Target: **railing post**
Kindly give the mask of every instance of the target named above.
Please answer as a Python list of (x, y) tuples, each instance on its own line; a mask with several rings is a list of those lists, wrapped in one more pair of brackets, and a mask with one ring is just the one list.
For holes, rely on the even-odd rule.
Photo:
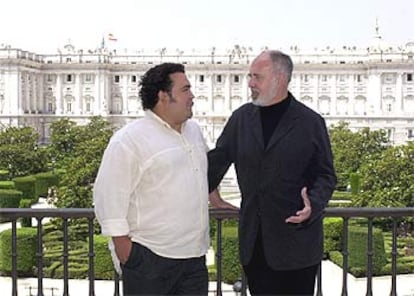
[(342, 248), (343, 260), (343, 273), (342, 292), (341, 296), (346, 296), (348, 295), (347, 286), (347, 282), (348, 262), (348, 226), (349, 218), (347, 217), (343, 217), (343, 244)]
[(322, 292), (322, 271), (321, 264), (323, 263), (319, 263), (318, 269), (317, 272), (317, 289), (316, 294), (317, 296), (321, 296), (323, 295)]
[(94, 268), (94, 255), (95, 257), (94, 248), (94, 237), (93, 239), (94, 231), (94, 227), (93, 218), (88, 218), (89, 241), (89, 254), (88, 252), (89, 258), (89, 296), (95, 296), (95, 291), (94, 286), (95, 278), (94, 273), (95, 275)]
[(38, 296), (43, 296), (43, 248), (42, 221), (43, 217), (36, 217), (37, 221), (37, 235), (38, 239), (37, 254), (36, 253), (37, 258), (38, 278), (38, 285), (37, 289), (38, 293), (37, 292)]
[(397, 249), (397, 223), (396, 218), (392, 218), (392, 249), (391, 254), (392, 258), (392, 262), (391, 289), (390, 296), (397, 296), (396, 280), (397, 268), (397, 254), (398, 256)]
[(63, 296), (69, 296), (69, 287), (68, 283), (69, 279), (68, 262), (69, 253), (68, 248), (68, 218), (64, 217), (63, 219), (63, 267), (64, 277), (63, 281), (64, 283), (64, 287)]
[(222, 218), (216, 218), (217, 226), (217, 247), (216, 258), (217, 278), (217, 286), (216, 295), (218, 296), (222, 296), (222, 289), (221, 285), (222, 277)]
[(373, 266), (373, 218), (369, 216), (368, 221), (368, 232), (367, 253), (367, 289), (366, 296), (372, 296), (372, 286)]
[(11, 249), (12, 259), (12, 296), (17, 296), (17, 246), (17, 228), (16, 219), (18, 218), (13, 218), (12, 223), (12, 251)]
[(114, 292), (114, 296), (120, 296), (120, 277), (117, 271), (115, 269), (114, 272), (114, 279), (115, 283)]

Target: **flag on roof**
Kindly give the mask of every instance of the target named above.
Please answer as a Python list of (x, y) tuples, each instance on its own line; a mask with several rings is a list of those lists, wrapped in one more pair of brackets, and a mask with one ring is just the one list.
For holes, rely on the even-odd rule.
[(111, 33), (109, 33), (108, 36), (108, 40), (111, 41), (117, 41), (118, 39)]

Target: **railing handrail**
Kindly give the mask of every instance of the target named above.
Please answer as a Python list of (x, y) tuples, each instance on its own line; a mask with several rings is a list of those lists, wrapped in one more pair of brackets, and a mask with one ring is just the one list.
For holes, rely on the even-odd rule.
[[(81, 218), (93, 218), (95, 215), (93, 208), (38, 208), (0, 208), (0, 217), (8, 217), (12, 218), (29, 217), (39, 218), (44, 217)], [(324, 216), (329, 217), (338, 216), (346, 218), (355, 217), (363, 217), (367, 218), (380, 217), (401, 217), (414, 216), (414, 207), (383, 208), (377, 207), (348, 207), (344, 208), (338, 207), (333, 207), (324, 209)], [(237, 210), (223, 209), (210, 209), (210, 213), (216, 218), (232, 218), (237, 217), (238, 212)]]
[[(63, 256), (64, 258), (64, 296), (69, 296), (68, 269), (68, 220), (75, 218), (88, 218), (89, 240), (89, 296), (95, 296), (94, 279), (94, 266), (93, 221), (95, 218), (95, 213), (93, 208), (0, 208), (0, 217), (5, 218), (10, 218), (12, 221), (12, 250), (16, 250), (17, 245), (16, 240), (16, 224), (18, 218), (23, 218), (32, 217), (38, 220), (38, 241), (37, 252), (39, 273), (38, 274), (38, 295), (43, 295), (43, 278), (42, 271), (43, 267), (42, 234), (42, 223), (39, 223), (44, 218), (63, 218), (64, 246)], [(367, 295), (372, 295), (373, 231), (373, 221), (375, 218), (386, 217), (392, 218), (392, 250), (391, 254), (392, 258), (391, 296), (397, 296), (397, 224), (398, 218), (407, 217), (414, 217), (414, 207), (383, 208), (363, 207), (348, 207), (344, 208), (336, 207), (334, 208), (326, 208), (323, 213), (323, 217), (338, 217), (343, 219), (343, 227), (342, 233), (344, 237), (342, 244), (343, 263), (342, 296), (348, 296), (347, 283), (348, 259), (348, 222), (350, 218), (367, 218), (368, 222), (367, 261)], [(221, 253), (222, 225), (222, 219), (238, 218), (238, 211), (227, 209), (210, 209), (210, 217), (217, 221), (217, 252), (216, 256), (217, 272), (217, 282), (216, 295), (222, 295), (221, 280), (222, 269), (221, 264), (222, 257)], [(17, 253), (12, 253), (12, 295), (17, 296)], [(322, 290), (321, 269), (319, 269), (317, 279), (317, 290), (316, 295), (322, 296)], [(114, 295), (119, 295), (119, 276), (115, 273), (115, 288)], [(246, 281), (242, 273), (243, 277), (241, 295), (246, 295)]]

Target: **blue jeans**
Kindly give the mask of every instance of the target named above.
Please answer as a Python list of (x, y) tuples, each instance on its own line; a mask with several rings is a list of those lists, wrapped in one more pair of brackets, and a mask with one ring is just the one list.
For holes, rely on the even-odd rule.
[(155, 254), (146, 247), (134, 242), (132, 246), (131, 253), (126, 263), (121, 265), (122, 270), (123, 292), (124, 296), (143, 295), (208, 295), (208, 274), (204, 256), (196, 258), (178, 259), (165, 258)]

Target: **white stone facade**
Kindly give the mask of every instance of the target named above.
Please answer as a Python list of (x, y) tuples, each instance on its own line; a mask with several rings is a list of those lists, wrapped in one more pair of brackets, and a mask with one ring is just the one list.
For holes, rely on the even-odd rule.
[[(164, 49), (152, 51), (120, 52), (103, 47), (96, 50), (77, 50), (71, 43), (55, 54), (38, 54), (6, 46), (0, 47), (0, 129), (5, 126), (34, 126), (42, 136), (42, 141), (48, 141), (50, 123), (63, 117), (67, 117), (81, 124), (86, 123), (91, 115), (102, 115), (119, 126), (143, 114), (138, 94), (140, 77), (151, 66), (166, 61), (184, 63), (195, 94), (194, 116), (201, 124), (207, 140), (212, 145), (220, 133), (227, 118), (238, 106), (249, 101), (248, 70), (250, 62), (262, 49), (256, 50), (239, 46), (221, 52), (214, 48), (204, 51), (186, 51)], [(315, 49), (307, 51), (292, 47), (284, 51), (292, 57), (295, 66), (290, 88), (295, 97), (323, 115), (328, 125), (343, 121), (349, 122), (352, 129), (367, 127), (387, 130), (392, 143), (400, 144), (414, 139), (414, 42), (397, 48), (385, 47), (379, 37), (374, 45), (364, 49), (352, 47)]]

